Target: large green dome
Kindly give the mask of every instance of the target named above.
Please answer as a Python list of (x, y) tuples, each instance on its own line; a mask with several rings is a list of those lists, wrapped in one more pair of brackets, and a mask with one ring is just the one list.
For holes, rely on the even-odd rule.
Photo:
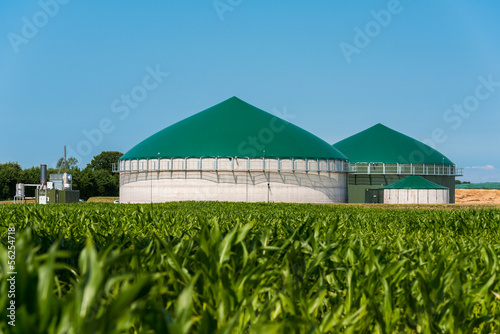
[(174, 124), (160, 131), (141, 142), (122, 156), (120, 160), (139, 159), (170, 158), (232, 157), (247, 158), (298, 158), (347, 160), (345, 156), (326, 142), (305, 130), (236, 98), (234, 97)]
[(349, 163), (384, 163), (419, 164), (454, 165), (454, 163), (442, 154), (425, 144), (379, 123), (365, 130), (332, 145), (349, 158)]

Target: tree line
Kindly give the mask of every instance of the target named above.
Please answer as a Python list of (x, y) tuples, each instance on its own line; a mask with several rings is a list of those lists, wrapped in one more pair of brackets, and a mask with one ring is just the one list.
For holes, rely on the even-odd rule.
[[(80, 190), (80, 198), (86, 200), (91, 197), (100, 196), (119, 196), (119, 174), (112, 172), (112, 164), (117, 162), (123, 153), (116, 151), (103, 151), (98, 155), (94, 156), (92, 160), (85, 168), (81, 169), (77, 166), (78, 161), (72, 157), (67, 160), (67, 172), (72, 175), (72, 180), (73, 190)], [(14, 198), (16, 189), (16, 183), (35, 184), (40, 184), (40, 166), (35, 166), (24, 169), (16, 162), (8, 162), (6, 163), (0, 163), (0, 200), (9, 200)], [(55, 168), (48, 168), (47, 174), (64, 173), (64, 159), (60, 158)], [(26, 197), (33, 197), (35, 192), (34, 187), (26, 187), (25, 192)]]

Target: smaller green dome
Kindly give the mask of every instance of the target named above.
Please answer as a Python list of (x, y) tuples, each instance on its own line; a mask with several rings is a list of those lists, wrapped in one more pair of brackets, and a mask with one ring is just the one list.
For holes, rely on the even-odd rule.
[(435, 183), (420, 176), (415, 175), (411, 175), (380, 188), (381, 189), (448, 189), (448, 188)]
[(141, 142), (122, 156), (119, 160), (142, 159), (169, 158), (235, 157), (242, 158), (290, 158), (348, 160), (343, 154), (326, 142), (307, 131), (286, 121), (253, 106), (235, 97), (225, 101), (174, 124), (160, 131)]
[(358, 163), (417, 164), (454, 165), (454, 163), (442, 154), (429, 146), (421, 142), (385, 126), (379, 123), (363, 131), (336, 143), (332, 145), (345, 155), (351, 163)]

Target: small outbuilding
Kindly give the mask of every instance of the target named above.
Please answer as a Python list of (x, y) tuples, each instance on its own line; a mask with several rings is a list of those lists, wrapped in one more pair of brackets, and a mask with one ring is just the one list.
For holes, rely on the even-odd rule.
[(394, 204), (428, 204), (449, 203), (449, 188), (442, 186), (417, 175), (412, 175), (380, 188), (381, 192), (380, 197), (383, 198), (383, 203)]

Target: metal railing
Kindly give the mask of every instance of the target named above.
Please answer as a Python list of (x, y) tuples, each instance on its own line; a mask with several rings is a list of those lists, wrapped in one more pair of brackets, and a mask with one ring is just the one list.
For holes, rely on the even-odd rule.
[(322, 159), (295, 159), (263, 158), (259, 159), (245, 158), (206, 158), (160, 159), (142, 159), (124, 160), (112, 164), (112, 172), (132, 172), (155, 171), (225, 171), (233, 172), (242, 171), (269, 171), (298, 172), (349, 172), (349, 165), (347, 161)]
[(374, 163), (350, 163), (350, 172), (354, 174), (380, 174), (417, 175), (434, 175), (457, 176), (463, 175), (463, 168), (458, 168), (454, 165), (419, 164), (396, 164)]

